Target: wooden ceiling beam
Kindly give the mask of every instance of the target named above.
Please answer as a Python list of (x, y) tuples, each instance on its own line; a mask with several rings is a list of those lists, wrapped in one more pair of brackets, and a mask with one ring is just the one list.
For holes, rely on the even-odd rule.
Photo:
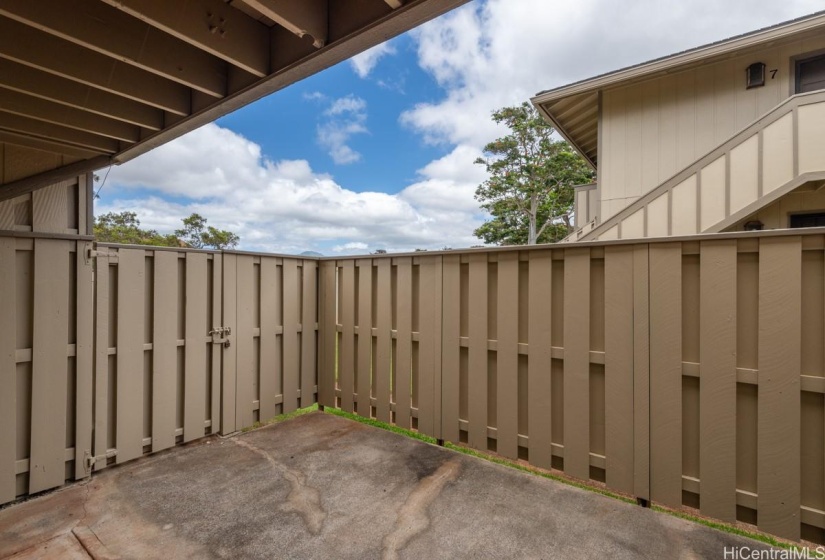
[(0, 142), (34, 149), (46, 152), (58, 154), (65, 156), (71, 159), (80, 159), (85, 160), (99, 156), (101, 153), (91, 150), (69, 145), (54, 141), (37, 138), (13, 132), (0, 130)]
[(136, 126), (71, 107), (62, 106), (56, 103), (10, 90), (0, 88), (0, 111), (19, 115), (99, 135), (133, 144), (140, 140), (140, 129)]
[(0, 5), (0, 14), (16, 21), (139, 68), (177, 82), (217, 98), (226, 96), (227, 71), (225, 62), (112, 7), (95, 0), (42, 0), (35, 2), (28, 0), (4, 0)]
[(385, 0), (385, 1), (391, 8), (396, 9), (397, 9), (403, 6), (403, 0)]
[(107, 117), (155, 131), (163, 128), (163, 111), (153, 107), (128, 99), (58, 76), (54, 75), (11, 61), (0, 58), (0, 87), (19, 92), (67, 106), (77, 108), (95, 114)]
[(113, 154), (119, 151), (121, 146), (119, 141), (89, 133), (9, 113), (0, 112), (0, 129), (26, 135), (83, 148), (102, 154)]
[(321, 48), (326, 44), (328, 37), (328, 0), (233, 0), (232, 4), (240, 2), (277, 23), (299, 37), (310, 35), (313, 39), (313, 45), (317, 48)]
[(269, 48), (269, 28), (221, 0), (154, 1), (140, 0), (102, 0), (102, 1), (194, 46), (262, 78), (270, 73)]
[(188, 115), (191, 107), (191, 91), (187, 87), (43, 32), (0, 15), (0, 57), (76, 81), (183, 116)]
[(0, 201), (11, 199), (33, 191), (79, 175), (97, 170), (110, 165), (110, 156), (93, 156), (92, 158), (73, 163), (28, 177), (0, 185)]

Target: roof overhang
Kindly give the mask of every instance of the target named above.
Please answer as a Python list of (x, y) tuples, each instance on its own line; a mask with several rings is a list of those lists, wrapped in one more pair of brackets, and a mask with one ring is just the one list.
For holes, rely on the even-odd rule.
[(801, 39), (809, 35), (821, 34), (825, 24), (825, 12), (818, 12), (811, 15), (657, 59), (539, 93), (531, 101), (547, 121), (595, 167), (598, 162), (598, 128), (601, 91), (626, 86), (735, 56), (743, 55), (750, 51)]
[[(42, 0), (3, 0), (0, 4), (0, 143), (24, 146), (52, 154), (71, 173), (91, 171), (109, 162), (120, 164), (260, 98), (333, 65), (469, 1), (465, 0)], [(11, 191), (31, 190), (41, 183), (31, 174), (16, 178), (13, 185), (0, 176), (0, 201)], [(49, 170), (48, 180), (54, 180), (55, 169)]]

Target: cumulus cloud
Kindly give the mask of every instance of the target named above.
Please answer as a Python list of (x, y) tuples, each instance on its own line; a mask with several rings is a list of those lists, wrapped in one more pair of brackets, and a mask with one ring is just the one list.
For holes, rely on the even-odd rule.
[(821, 9), (821, 2), (814, 0), (790, 0), (783, 2), (768, 0), (695, 0), (688, 2), (669, 0), (642, 0), (635, 2), (614, 2), (606, 0), (583, 0), (575, 2), (546, 2), (535, 0), (489, 0), (471, 3), (425, 25), (414, 32), (420, 67), (433, 76), (444, 92), (441, 99), (416, 105), (403, 113), (401, 120), (429, 142), (456, 145), (466, 144), (479, 148), (502, 132), (488, 117), (492, 111), (503, 106), (520, 103), (540, 91), (755, 29)]
[(367, 78), (372, 71), (377, 65), (381, 58), (387, 56), (396, 54), (396, 48), (389, 42), (385, 42), (369, 49), (353, 57), (350, 62), (354, 72), (361, 78)]
[(369, 132), (366, 126), (367, 112), (367, 105), (365, 99), (350, 95), (345, 97), (333, 100), (330, 105), (323, 113), (325, 120), (317, 125), (317, 140), (320, 146), (324, 147), (330, 156), (336, 164), (343, 165), (354, 163), (361, 159), (361, 154), (352, 148), (348, 143), (352, 136)]
[(451, 154), (423, 169), (419, 181), (396, 194), (352, 191), (339, 185), (329, 175), (317, 173), (303, 160), (272, 161), (263, 156), (257, 144), (230, 130), (211, 123), (139, 158), (112, 169), (104, 199), (97, 204), (98, 213), (128, 210), (136, 212), (144, 226), (168, 232), (180, 226), (181, 218), (195, 211), (208, 218), (210, 225), (234, 231), (241, 236), (243, 249), (295, 253), (311, 249), (322, 252), (361, 253), (372, 247), (394, 251), (441, 247), (446, 241), (455, 246), (468, 246), (474, 243), (471, 232), (481, 222), (477, 206), (466, 202), (474, 178), (452, 173), (437, 178), (433, 170), (450, 169), (452, 159), (464, 156)]

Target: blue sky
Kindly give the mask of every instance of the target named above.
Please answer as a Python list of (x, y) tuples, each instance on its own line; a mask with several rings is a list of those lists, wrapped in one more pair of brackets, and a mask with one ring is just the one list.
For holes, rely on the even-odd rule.
[(474, 190), (485, 178), (483, 169), (473, 163), (487, 143), (505, 132), (489, 120), (491, 112), (503, 106), (521, 103), (539, 91), (810, 13), (822, 7), (816, 0), (638, 0), (631, 3), (597, 0), (561, 3), (544, 0), (476, 0), (421, 27), (259, 101), (113, 169), (97, 203), (96, 212), (135, 210), (143, 225), (171, 233), (189, 213), (200, 212), (213, 225), (238, 232), (243, 249), (287, 253), (315, 250), (328, 255), (362, 253), (378, 249), (402, 251), (418, 248), (464, 247), (479, 244), (472, 231), (486, 219), (474, 198)]

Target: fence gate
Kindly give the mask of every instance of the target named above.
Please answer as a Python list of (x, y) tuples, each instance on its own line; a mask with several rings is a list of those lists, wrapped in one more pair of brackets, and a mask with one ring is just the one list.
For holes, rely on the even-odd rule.
[(318, 261), (282, 256), (224, 252), (223, 257), (223, 277), (222, 284), (224, 337), (222, 392), (222, 433), (230, 433), (310, 405), (317, 401)]
[(88, 460), (94, 471), (183, 443), (220, 431), (221, 330), (222, 324), (221, 286), (222, 278), (221, 254), (213, 252), (107, 245), (100, 244), (92, 254), (95, 258), (95, 327), (93, 451)]

